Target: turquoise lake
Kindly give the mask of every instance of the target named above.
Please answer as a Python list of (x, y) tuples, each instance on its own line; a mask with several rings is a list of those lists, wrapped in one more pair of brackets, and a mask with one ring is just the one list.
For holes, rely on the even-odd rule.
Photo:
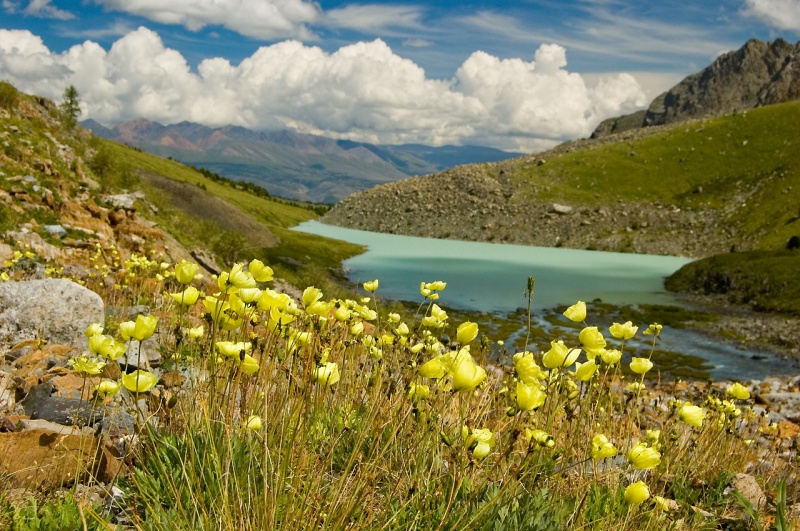
[[(654, 304), (681, 305), (680, 299), (663, 289), (663, 279), (691, 260), (678, 257), (633, 254), (433, 239), (377, 233), (343, 228), (310, 221), (298, 225), (294, 230), (364, 245), (369, 251), (345, 261), (343, 265), (349, 280), (355, 283), (380, 279), (379, 295), (389, 299), (421, 302), (419, 282), (446, 281), (448, 286), (441, 294), (440, 303), (459, 309), (505, 314), (527, 305), (524, 293), (528, 276), (535, 276), (535, 291), (532, 306), (536, 310), (563, 309), (581, 299), (589, 303), (596, 299), (613, 304)], [(709, 372), (714, 379), (742, 377), (743, 371), (752, 379), (786, 372), (788, 363), (769, 353), (741, 349), (715, 341), (697, 331), (664, 329), (662, 347), (706, 360), (713, 369)]]

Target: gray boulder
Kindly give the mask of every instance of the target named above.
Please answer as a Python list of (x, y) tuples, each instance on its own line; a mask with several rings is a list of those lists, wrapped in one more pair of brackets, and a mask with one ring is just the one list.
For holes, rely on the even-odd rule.
[(73, 345), (83, 349), (87, 348), (87, 341), (83, 331), (93, 322), (104, 324), (104, 304), (99, 295), (76, 283), (62, 279), (45, 279), (20, 282), (10, 282), (0, 283), (0, 340), (8, 340), (12, 344), (28, 339), (44, 339), (51, 343)]

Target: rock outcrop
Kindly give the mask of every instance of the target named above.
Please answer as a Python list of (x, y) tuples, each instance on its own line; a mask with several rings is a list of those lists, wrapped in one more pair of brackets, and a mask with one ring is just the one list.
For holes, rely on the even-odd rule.
[(8, 282), (0, 283), (0, 337), (12, 336), (10, 343), (15, 344), (27, 339), (41, 339), (52, 343), (73, 344), (86, 348), (86, 339), (83, 332), (92, 322), (104, 323), (104, 304), (100, 296), (88, 289), (68, 280), (62, 279), (43, 279), (20, 282)]
[(670, 90), (654, 99), (647, 110), (605, 120), (594, 131), (591, 138), (598, 138), (632, 129), (726, 115), (758, 107), (800, 99), (800, 42), (794, 45), (781, 39), (766, 43), (753, 38), (738, 50), (721, 55), (711, 65), (699, 72), (687, 77)]

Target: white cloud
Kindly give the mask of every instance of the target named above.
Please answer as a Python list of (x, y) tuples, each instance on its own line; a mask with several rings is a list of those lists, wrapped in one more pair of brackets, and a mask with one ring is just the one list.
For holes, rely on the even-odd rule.
[(109, 9), (121, 11), (147, 18), (160, 23), (182, 25), (195, 32), (207, 26), (222, 26), (247, 36), (264, 39), (288, 38), (313, 39), (315, 35), (305, 26), (318, 20), (321, 11), (316, 3), (305, 0), (109, 0), (93, 0)]
[(107, 124), (143, 117), (169, 124), (186, 120), (212, 125), (236, 124), (255, 129), (291, 127), (307, 132), (374, 143), (481, 144), (509, 149), (534, 150), (563, 139), (587, 136), (602, 119), (631, 111), (648, 103), (638, 82), (630, 75), (622, 74), (596, 78), (588, 85), (581, 75), (566, 70), (566, 51), (558, 45), (543, 45), (535, 52), (534, 60), (501, 59), (480, 51), (472, 54), (449, 81), (428, 79), (420, 66), (395, 54), (383, 41), (359, 42), (330, 53), (292, 40), (262, 47), (236, 65), (223, 58), (204, 59), (193, 72), (180, 52), (165, 47), (158, 34), (142, 27), (117, 40), (108, 52), (90, 40), (59, 54), (50, 52), (38, 37), (27, 31), (0, 30), (0, 79), (6, 79), (23, 90), (59, 100), (66, 85), (76, 85), (87, 112), (83, 115)]
[(353, 29), (372, 34), (377, 34), (389, 28), (422, 28), (421, 18), (423, 13), (420, 7), (414, 6), (386, 5), (373, 5), (348, 5), (344, 7), (327, 11), (325, 15), (326, 23), (333, 27)]
[(31, 0), (28, 6), (24, 9), (23, 13), (28, 15), (42, 18), (46, 18), (62, 20), (69, 20), (75, 18), (75, 15), (71, 13), (50, 5), (51, 0)]
[(426, 39), (412, 38), (414, 39), (407, 39), (402, 42), (402, 46), (406, 47), (417, 48), (427, 48), (433, 46), (434, 44), (433, 42)]
[(745, 0), (743, 12), (745, 15), (754, 17), (771, 26), (783, 30), (787, 30), (800, 33), (800, 0)]
[(27, 7), (21, 9), (21, 2), (9, 0), (2, 0), (2, 6), (5, 11), (10, 14), (22, 13), (22, 14), (39, 18), (43, 18), (63, 20), (68, 20), (76, 18), (74, 14), (51, 5), (50, 4), (52, 0), (30, 0)]

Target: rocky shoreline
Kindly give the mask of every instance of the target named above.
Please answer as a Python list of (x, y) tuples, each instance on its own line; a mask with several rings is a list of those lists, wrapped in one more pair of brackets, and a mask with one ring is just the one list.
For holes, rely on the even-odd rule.
[[(723, 296), (688, 294), (681, 294), (681, 298), (688, 304), (697, 306), (714, 315), (716, 319), (709, 321), (698, 321), (690, 323), (692, 327), (721, 341), (731, 343), (741, 348), (768, 351), (781, 358), (800, 364), (800, 318), (786, 315), (756, 311), (746, 305), (736, 305), (728, 303)], [(800, 374), (799, 368), (796, 373)]]

